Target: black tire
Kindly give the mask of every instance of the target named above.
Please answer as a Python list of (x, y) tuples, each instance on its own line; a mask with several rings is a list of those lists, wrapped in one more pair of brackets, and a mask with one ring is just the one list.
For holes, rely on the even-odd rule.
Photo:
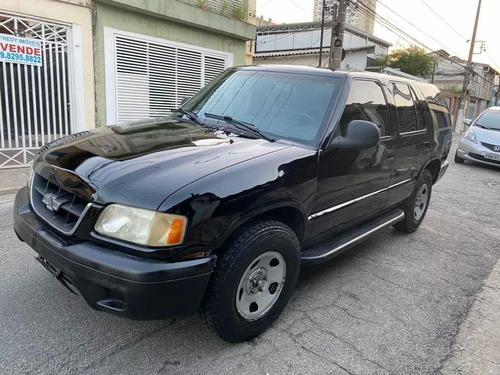
[[(222, 339), (229, 342), (241, 342), (253, 338), (266, 330), (278, 317), (288, 302), (295, 288), (300, 270), (300, 246), (296, 235), (289, 227), (278, 221), (264, 221), (244, 228), (237, 233), (218, 257), (217, 265), (211, 278), (200, 313), (202, 320)], [(275, 251), (280, 253), (285, 261), (286, 271), (285, 281), (275, 302), (265, 314), (256, 320), (245, 320), (238, 311), (236, 305), (236, 294), (244, 273), (258, 256), (270, 251)]]
[[(422, 171), (415, 188), (413, 193), (405, 202), (401, 207), (405, 214), (405, 218), (401, 221), (395, 224), (394, 227), (398, 230), (407, 233), (411, 233), (417, 230), (420, 225), (425, 217), (430, 202), (432, 189), (432, 181), (433, 181), (431, 172), (427, 169)], [(422, 215), (416, 220), (414, 215), (415, 209), (415, 204), (417, 195), (421, 188), (426, 183), (428, 190), (428, 197), (427, 202)]]
[(465, 160), (464, 159), (459, 157), (456, 151), (454, 158), (455, 163), (463, 164)]

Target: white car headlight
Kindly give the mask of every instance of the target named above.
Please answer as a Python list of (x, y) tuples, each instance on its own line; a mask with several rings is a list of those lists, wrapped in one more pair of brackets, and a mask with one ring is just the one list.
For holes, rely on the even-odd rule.
[(477, 144), (478, 142), (475, 133), (472, 129), (469, 129), (465, 134), (465, 139), (466, 139), (472, 142)]
[(95, 226), (95, 230), (100, 234), (125, 241), (153, 247), (164, 247), (182, 244), (187, 224), (187, 218), (177, 215), (167, 214), (149, 210), (126, 206), (118, 204), (111, 204), (105, 208), (99, 217)]

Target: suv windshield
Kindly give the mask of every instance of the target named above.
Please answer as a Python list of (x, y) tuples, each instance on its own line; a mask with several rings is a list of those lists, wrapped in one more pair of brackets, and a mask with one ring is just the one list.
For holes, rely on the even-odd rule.
[(289, 139), (310, 145), (314, 145), (321, 134), (320, 129), (330, 103), (337, 94), (341, 82), (339, 78), (331, 77), (256, 70), (243, 70), (231, 69), (224, 73), (204, 88), (182, 107), (186, 110), (196, 113), (198, 117), (207, 122), (225, 122), (204, 116), (208, 114), (222, 116), (228, 116), (235, 120), (253, 125), (269, 137)]
[(496, 130), (500, 130), (500, 111), (496, 111), (491, 110), (484, 112), (476, 121), (476, 125), (490, 129)]

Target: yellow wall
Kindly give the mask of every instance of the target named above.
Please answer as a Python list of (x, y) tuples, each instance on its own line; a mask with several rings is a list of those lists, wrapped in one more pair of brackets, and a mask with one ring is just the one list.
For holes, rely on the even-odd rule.
[(94, 74), (91, 15), (90, 0), (0, 0), (0, 11), (9, 12), (22, 16), (27, 16), (44, 19), (48, 21), (53, 21), (70, 24), (77, 24), (81, 26), (82, 36), (83, 71), (84, 77), (83, 88), (84, 92), (83, 96), (84, 100), (85, 126), (86, 129), (91, 129), (95, 127), (94, 81)]

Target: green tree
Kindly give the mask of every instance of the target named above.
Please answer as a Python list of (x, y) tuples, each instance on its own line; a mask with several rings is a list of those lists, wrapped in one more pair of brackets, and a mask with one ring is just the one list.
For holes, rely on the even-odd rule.
[(398, 69), (405, 73), (421, 77), (428, 77), (431, 75), (435, 58), (427, 54), (424, 49), (416, 46), (411, 46), (405, 49), (398, 49), (393, 51), (388, 55), (379, 57), (374, 62), (376, 66), (387, 67)]

